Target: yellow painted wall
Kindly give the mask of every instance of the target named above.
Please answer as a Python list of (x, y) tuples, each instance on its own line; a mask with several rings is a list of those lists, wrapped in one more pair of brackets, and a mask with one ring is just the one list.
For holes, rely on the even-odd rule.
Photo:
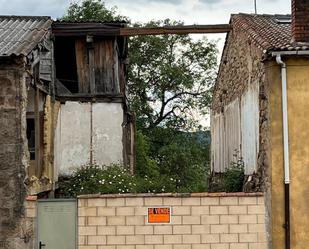
[(32, 195), (42, 192), (53, 190), (53, 185), (55, 177), (54, 172), (54, 136), (57, 119), (60, 107), (60, 102), (56, 101), (52, 101), (50, 96), (48, 94), (45, 99), (44, 108), (44, 116), (43, 131), (43, 135), (42, 133), (44, 144), (43, 155), (42, 176), (36, 176), (34, 175), (30, 176), (30, 180), (28, 186), (28, 193)]
[[(291, 180), (290, 186), (291, 206), (291, 248), (296, 249), (309, 249), (309, 59), (303, 59), (295, 58), (285, 59), (287, 69), (288, 106), (289, 124), (290, 172)], [(284, 223), (284, 181), (282, 123), (281, 94), (281, 82), (280, 67), (274, 63), (267, 66), (267, 77), (270, 89), (270, 119), (271, 123), (270, 128), (271, 150), (272, 200), (272, 227), (273, 249), (283, 249), (285, 240), (285, 231), (282, 226)]]

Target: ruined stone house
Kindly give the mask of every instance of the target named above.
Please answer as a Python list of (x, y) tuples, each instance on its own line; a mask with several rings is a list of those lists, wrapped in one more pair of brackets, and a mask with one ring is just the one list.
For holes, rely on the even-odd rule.
[(0, 16), (0, 173), (0, 248), (25, 248), (25, 231), (28, 225), (23, 223), (25, 194), (47, 194), (55, 190), (59, 175), (68, 175), (81, 166), (93, 163), (101, 165), (120, 164), (133, 171), (134, 159), (134, 118), (130, 113), (127, 102), (126, 89), (127, 37), (119, 37), (119, 30), (127, 24), (121, 22), (111, 23), (74, 23), (57, 21), (53, 22), (50, 17)]
[(266, 205), (268, 217), (267, 225), (269, 242), (269, 248), (278, 249), (286, 248), (301, 249), (308, 248), (309, 240), (309, 217), (308, 213), (309, 205), (309, 190), (308, 186), (309, 166), (309, 135), (308, 131), (309, 99), (309, 2), (304, 0), (292, 0), (292, 15), (270, 15), (236, 14), (231, 16), (230, 23), (232, 29), (227, 35), (217, 80), (214, 91), (211, 115), (212, 134), (211, 167), (214, 173), (224, 173), (235, 159), (235, 153), (243, 160), (247, 177), (244, 186), (244, 191), (264, 191), (266, 195)]

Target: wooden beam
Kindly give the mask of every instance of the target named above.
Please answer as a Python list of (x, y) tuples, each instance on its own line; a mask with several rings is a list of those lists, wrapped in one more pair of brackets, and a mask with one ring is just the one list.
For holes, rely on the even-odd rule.
[(209, 33), (226, 33), (230, 31), (232, 27), (228, 24), (215, 24), (213, 25), (193, 25), (175, 26), (155, 27), (151, 28), (143, 27), (139, 28), (135, 27), (128, 27), (120, 28), (120, 36), (127, 36), (148, 35), (152, 35), (173, 34), (180, 34)]
[(35, 118), (35, 163), (36, 167), (35, 168), (35, 174), (39, 179), (41, 175), (41, 171), (40, 156), (41, 158), (40, 151), (40, 136), (41, 138), (40, 129), (40, 125), (39, 108), (39, 104), (40, 100), (39, 96), (40, 96), (39, 88), (36, 87), (35, 90), (34, 108)]
[(66, 95), (56, 96), (56, 99), (61, 102), (70, 101), (90, 102), (94, 102), (111, 103), (124, 103), (125, 101), (124, 97), (123, 95), (101, 94), (75, 94), (71, 95)]
[(89, 47), (88, 50), (89, 66), (89, 75), (90, 89), (90, 93), (94, 94), (96, 92), (95, 77), (95, 66), (94, 51), (94, 47)]

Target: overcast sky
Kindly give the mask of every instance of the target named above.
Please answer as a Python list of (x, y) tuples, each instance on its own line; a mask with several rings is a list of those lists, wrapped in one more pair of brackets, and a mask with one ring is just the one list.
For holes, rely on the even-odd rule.
[[(123, 15), (129, 16), (134, 21), (147, 21), (153, 19), (157, 19), (170, 18), (178, 20), (183, 20), (187, 24), (197, 23), (198, 24), (223, 23), (228, 22), (231, 13), (237, 13), (241, 12), (250, 13), (254, 13), (254, 0), (105, 0), (106, 6), (118, 6), (119, 12)], [(3, 15), (48, 15), (54, 18), (61, 17), (64, 13), (72, 0), (0, 0), (0, 13)], [(290, 13), (290, 0), (257, 0), (257, 5), (258, 13), (276, 13), (285, 14)]]
[[(105, 2), (108, 7), (117, 6), (120, 14), (130, 17), (132, 21), (146, 22), (155, 19), (163, 19), (167, 18), (184, 21), (187, 24), (213, 24), (228, 23), (231, 13), (254, 13), (254, 0), (106, 0)], [(77, 2), (72, 0), (0, 0), (0, 15), (45, 15), (50, 16), (55, 19), (63, 16), (71, 2)], [(258, 13), (269, 13), (286, 14), (290, 13), (290, 0), (256, 0)], [(208, 35), (208, 39), (221, 39), (218, 43), (218, 47), (221, 53), (225, 35)], [(199, 35), (194, 35), (198, 37)]]

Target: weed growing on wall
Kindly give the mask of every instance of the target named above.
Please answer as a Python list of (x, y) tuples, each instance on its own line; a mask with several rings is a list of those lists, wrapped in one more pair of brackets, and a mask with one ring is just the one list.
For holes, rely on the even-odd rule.
[(242, 192), (243, 190), (243, 186), (245, 177), (244, 170), (244, 162), (242, 158), (237, 150), (236, 149), (234, 155), (234, 160), (230, 162), (230, 166), (226, 169), (224, 173), (218, 174), (214, 174), (209, 177), (213, 178), (208, 181), (212, 184), (210, 184), (209, 188), (210, 192)]
[(244, 163), (241, 157), (235, 162), (231, 162), (231, 165), (226, 171), (223, 178), (223, 183), (224, 191), (227, 192), (241, 192), (242, 190), (245, 176), (244, 173)]

